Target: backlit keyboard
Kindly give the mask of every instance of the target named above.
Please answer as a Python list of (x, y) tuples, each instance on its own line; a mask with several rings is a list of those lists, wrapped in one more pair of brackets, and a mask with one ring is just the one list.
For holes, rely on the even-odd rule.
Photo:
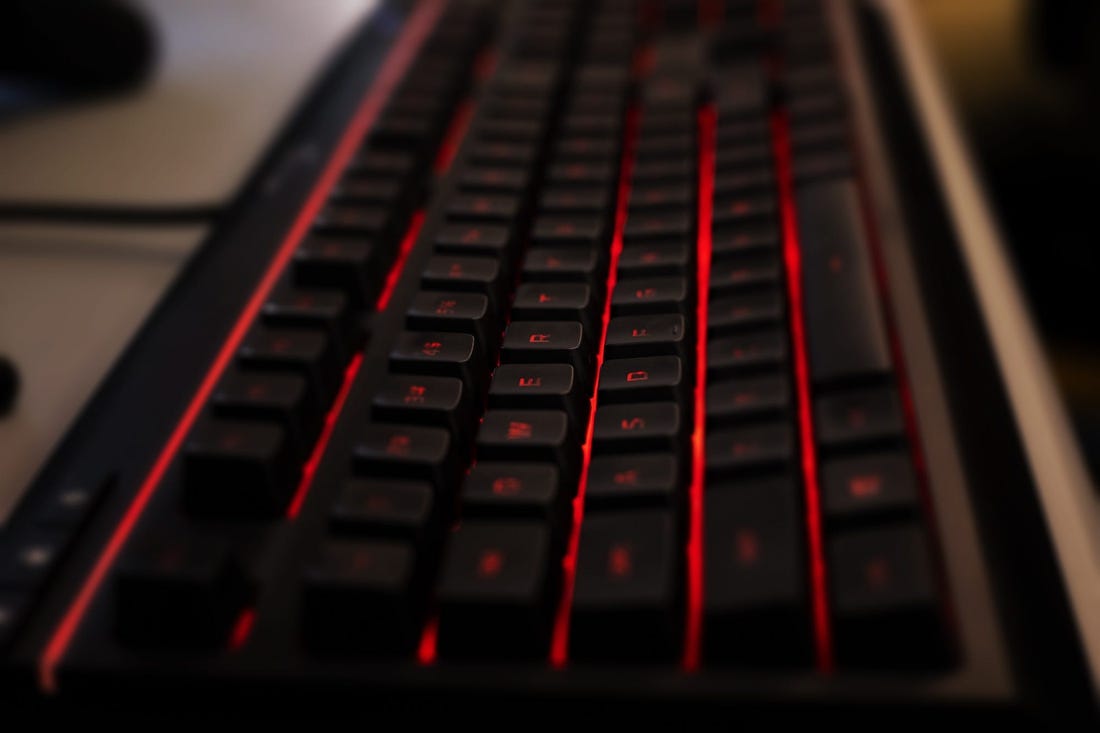
[[(121, 477), (135, 487), (83, 568), (68, 571), (73, 592), (49, 600), (56, 622), (39, 628), (31, 663), (42, 688), (93, 687), (99, 678), (264, 680), (307, 685), (430, 686), (590, 692), (604, 685), (683, 692), (688, 680), (713, 697), (759, 675), (818, 700), (828, 681), (884, 678), (928, 681), (955, 670), (961, 655), (912, 403), (831, 26), (816, 1), (642, 2), (606, 0), (481, 3), (417, 3), (394, 31), (375, 76), (290, 225), (272, 237), (264, 258), (193, 391), (175, 397), (174, 423), (139, 475)], [(51, 530), (28, 534), (27, 548), (62, 557), (73, 534)], [(40, 596), (27, 582), (18, 608), (33, 609)], [(3, 572), (36, 573), (34, 563)]]

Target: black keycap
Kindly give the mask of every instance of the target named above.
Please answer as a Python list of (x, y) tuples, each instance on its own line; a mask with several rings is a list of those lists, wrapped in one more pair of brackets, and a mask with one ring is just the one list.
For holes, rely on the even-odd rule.
[(720, 117), (718, 121), (717, 134), (717, 144), (721, 146), (751, 142), (758, 142), (768, 140), (771, 132), (766, 118), (763, 114), (750, 117), (734, 118)]
[(795, 457), (795, 446), (792, 426), (786, 422), (769, 422), (758, 425), (709, 432), (706, 438), (706, 465), (708, 473), (715, 475), (748, 473), (769, 470), (781, 470), (793, 465)]
[(552, 616), (552, 585), (558, 576), (555, 570), (560, 564), (552, 561), (550, 535), (544, 524), (532, 521), (465, 521), (448, 539), (438, 589), (440, 611), (439, 644), (442, 656), (513, 657), (546, 656)]
[(293, 374), (281, 374), (230, 370), (215, 389), (210, 399), (211, 406), (215, 416), (277, 422), (283, 425), (299, 457), (304, 458), (308, 454), (321, 427), (321, 416), (310, 400), (307, 384), (301, 376)]
[(847, 380), (888, 373), (891, 367), (891, 359), (873, 274), (868, 242), (864, 232), (857, 188), (850, 179), (804, 185), (798, 189), (797, 201), (810, 367), (814, 381), (820, 384)]
[(618, 274), (620, 278), (641, 279), (657, 275), (683, 275), (692, 273), (692, 248), (683, 242), (678, 243), (649, 243), (628, 245), (623, 247), (618, 263)]
[(513, 234), (512, 229), (506, 226), (478, 223), (464, 223), (460, 224), (449, 224), (440, 228), (435, 238), (435, 248), (438, 252), (465, 255), (488, 255), (506, 261), (509, 257)]
[(624, 241), (629, 244), (658, 240), (689, 241), (694, 239), (694, 215), (683, 211), (666, 213), (648, 212), (629, 216), (626, 222), (624, 230)]
[(348, 164), (347, 171), (357, 176), (375, 176), (400, 179), (410, 175), (415, 163), (413, 156), (404, 153), (383, 151), (368, 148), (355, 155)]
[(586, 518), (582, 527), (578, 554), (571, 624), (571, 656), (576, 658), (653, 659), (667, 658), (674, 654), (679, 644), (679, 568), (683, 561), (675, 535), (675, 521), (670, 513), (657, 510), (639, 510), (619, 513), (594, 513)]
[(489, 349), (496, 341), (495, 335), (498, 329), (496, 316), (490, 309), (489, 301), (486, 296), (475, 293), (422, 291), (415, 294), (406, 314), (406, 325), (410, 330), (451, 331), (472, 334), (482, 348)]
[(43, 502), (35, 513), (35, 525), (47, 529), (65, 530), (71, 532), (85, 523), (90, 517), (99, 503), (108, 495), (116, 483), (116, 479), (112, 477), (98, 482), (76, 483), (60, 486), (55, 490), (46, 494)]
[(534, 223), (531, 238), (532, 244), (536, 246), (549, 246), (603, 248), (607, 246), (610, 236), (609, 220), (604, 217), (572, 216), (555, 215), (553, 216), (540, 216)]
[(239, 348), (238, 357), (240, 364), (247, 368), (259, 371), (290, 372), (303, 376), (309, 385), (311, 395), (319, 410), (325, 410), (337, 391), (341, 379), (342, 369), (330, 340), (324, 332), (305, 329), (258, 327), (248, 334)]
[(640, 315), (660, 313), (686, 313), (690, 307), (688, 295), (689, 290), (686, 278), (682, 277), (626, 278), (618, 282), (612, 295), (612, 315), (617, 316)]
[(706, 413), (708, 425), (716, 426), (743, 422), (784, 413), (790, 408), (790, 388), (786, 376), (760, 376), (755, 377), (708, 382), (706, 392)]
[(321, 210), (314, 221), (314, 230), (321, 233), (345, 235), (368, 239), (384, 237), (392, 225), (392, 212), (383, 207), (375, 205), (359, 206), (361, 205), (330, 204)]
[(476, 164), (498, 165), (519, 167), (531, 165), (538, 151), (538, 147), (532, 143), (497, 140), (484, 140), (476, 143), (471, 147), (471, 160)]
[(709, 340), (707, 348), (708, 375), (714, 378), (763, 371), (775, 371), (786, 362), (788, 350), (788, 338), (783, 331), (777, 329), (747, 332), (743, 334)]
[(905, 427), (900, 405), (896, 392), (891, 386), (847, 391), (817, 398), (815, 406), (815, 414), (818, 438), (823, 447), (838, 448), (869, 443), (897, 441), (903, 438)]
[(244, 572), (226, 540), (211, 535), (192, 532), (180, 533), (161, 530), (137, 539), (126, 547), (115, 571), (114, 582), (115, 632), (125, 644), (156, 646), (217, 648), (225, 644), (235, 620), (249, 599), (250, 591)]
[(548, 182), (553, 185), (592, 186), (612, 187), (617, 175), (617, 161), (609, 160), (602, 162), (593, 162), (575, 161), (556, 163), (551, 165), (548, 172)]
[(456, 436), (470, 427), (472, 409), (460, 379), (448, 377), (390, 375), (386, 377), (372, 399), (372, 417), (381, 422), (387, 422), (446, 427)]
[(510, 223), (517, 217), (520, 209), (520, 200), (518, 196), (504, 195), (478, 194), (460, 194), (453, 197), (447, 205), (447, 212), (450, 218), (454, 220), (484, 221)]
[(611, 211), (613, 200), (613, 188), (606, 186), (552, 186), (545, 189), (539, 199), (539, 209), (541, 213), (557, 216), (558, 215), (570, 214), (586, 216), (605, 215)]
[(714, 184), (714, 193), (716, 198), (723, 199), (750, 194), (766, 193), (774, 191), (776, 186), (774, 175), (771, 165), (761, 165), (716, 172)]
[(579, 321), (589, 334), (593, 335), (595, 304), (589, 285), (580, 283), (528, 283), (520, 285), (516, 291), (512, 306), (512, 319), (522, 321), (550, 320), (563, 321)]
[(390, 369), (398, 373), (434, 376), (449, 376), (461, 379), (466, 389), (473, 395), (479, 395), (486, 384), (487, 370), (484, 355), (470, 334), (438, 332), (402, 332), (389, 356)]
[[(640, 140), (636, 148), (636, 155), (639, 159), (650, 160), (680, 159), (696, 155), (696, 140), (693, 134), (681, 132), (674, 132), (669, 134), (657, 135), (648, 135)], [(691, 188), (685, 185), (682, 190), (691, 192)], [(633, 208), (635, 199), (632, 194), (631, 204)], [(690, 203), (690, 198), (681, 203)], [(689, 193), (690, 197), (695, 194)]]
[(831, 521), (873, 520), (886, 515), (915, 513), (919, 507), (916, 479), (911, 461), (903, 452), (891, 452), (848, 458), (835, 458), (824, 461), (821, 468), (824, 509), (827, 518)]
[(492, 311), (499, 313), (503, 301), (505, 284), (500, 260), (491, 257), (439, 255), (429, 258), (422, 275), (421, 286), (427, 290), (457, 291), (478, 293), (487, 297)]
[[(491, 117), (481, 122), (479, 132), (485, 139), (499, 140), (508, 142), (533, 143), (541, 140), (545, 131), (545, 122), (540, 119), (527, 119)], [(527, 183), (526, 171), (521, 168), (513, 168), (481, 166), (477, 168), (471, 168), (471, 174), (459, 176), (464, 187), (494, 190), (521, 191)]]
[(752, 225), (733, 228), (715, 228), (712, 235), (712, 253), (715, 261), (721, 261), (724, 257), (736, 256), (746, 253), (775, 252), (779, 250), (779, 233), (772, 224), (757, 223)]
[(680, 407), (673, 402), (654, 402), (640, 404), (598, 406), (595, 418), (593, 441), (598, 453), (643, 452), (658, 450), (677, 452), (686, 439)]
[(916, 524), (904, 523), (885, 527), (841, 533), (828, 542), (828, 553), (832, 583), (837, 655), (841, 664), (879, 668), (904, 668), (942, 663), (946, 654), (945, 634), (936, 588), (935, 576), (924, 531)]
[(769, 481), (713, 486), (704, 496), (705, 653), (708, 660), (774, 665), (809, 662), (811, 621), (806, 596), (807, 578), (804, 567), (803, 518), (797, 487), (789, 478)]
[(371, 177), (365, 177), (357, 175), (347, 175), (335, 184), (330, 193), (330, 199), (339, 204), (361, 205), (393, 205), (397, 203), (403, 192), (407, 188), (400, 179), (385, 176)]
[(593, 509), (618, 507), (659, 506), (675, 508), (682, 492), (683, 482), (680, 461), (675, 454), (658, 454), (596, 456), (591, 460), (585, 499), (586, 507)]
[(350, 479), (343, 483), (329, 514), (330, 525), (338, 532), (362, 536), (407, 539), (417, 544), (430, 533), (434, 518), (433, 488), (428, 482), (396, 479)]
[(375, 248), (370, 243), (342, 237), (326, 237), (315, 235), (307, 238), (295, 252), (293, 276), (296, 284), (304, 287), (338, 289), (345, 293), (355, 307), (363, 308), (374, 301), (378, 294), (382, 279)]
[(303, 616), (307, 643), (316, 650), (328, 653), (346, 655), (357, 652), (388, 653), (408, 652), (415, 646), (419, 631), (423, 591), (413, 546), (407, 543), (390, 540), (333, 539), (325, 541), (303, 570)]
[(547, 463), (510, 463), (479, 460), (470, 470), (463, 485), (461, 496), (463, 517), (496, 517), (541, 519), (563, 530), (569, 495), (561, 486), (558, 466)]
[(748, 141), (737, 143), (727, 140), (725, 144), (717, 146), (716, 156), (716, 167), (718, 171), (740, 170), (751, 167), (771, 163), (773, 154), (770, 141), (765, 140), (755, 141)]
[[(459, 173), (460, 186), (466, 191), (495, 192), (510, 194), (523, 194), (529, 182), (529, 172), (521, 167), (485, 166), (470, 166)], [(494, 129), (502, 132), (506, 129), (518, 126), (529, 127), (529, 123), (524, 123), (513, 121), (497, 121), (493, 123)], [(494, 135), (502, 139), (527, 139), (500, 135)]]
[[(723, 65), (721, 75), (714, 81), (715, 101), (719, 120), (747, 118), (753, 119), (762, 117), (768, 101), (768, 83), (758, 62), (746, 62), (730, 66)], [(734, 52), (737, 47), (732, 45), (723, 45), (719, 47)]]
[(685, 319), (681, 314), (657, 314), (651, 315), (631, 316), (612, 318), (608, 325), (605, 343), (605, 358), (625, 358), (666, 354), (683, 358), (688, 351)]
[(588, 415), (589, 393), (583, 390), (576, 379), (573, 367), (568, 364), (501, 364), (495, 371), (490, 384), (489, 403), (491, 407), (526, 409), (549, 409), (566, 411), (576, 429), (584, 429)]
[(477, 436), (477, 457), (490, 460), (551, 462), (559, 466), (564, 482), (575, 479), (580, 457), (580, 446), (566, 412), (551, 410), (517, 410), (492, 408), (486, 411)]
[(576, 134), (562, 137), (557, 143), (554, 148), (556, 158), (564, 160), (591, 161), (605, 161), (617, 158), (621, 144), (617, 137), (606, 135), (588, 135)]
[(233, 420), (217, 418), (201, 422), (190, 434), (184, 445), (184, 506), (190, 514), (209, 517), (272, 517), (283, 511), (300, 477), (300, 465), (286, 430), (276, 423)]
[(261, 316), (264, 323), (277, 328), (310, 328), (324, 331), (338, 350), (341, 361), (346, 361), (352, 353), (360, 348), (363, 336), (356, 313), (350, 305), (348, 297), (338, 290), (308, 290), (293, 288), (284, 288), (276, 291), (262, 307)]
[(572, 247), (532, 247), (527, 253), (523, 268), (523, 280), (535, 282), (579, 282), (600, 286), (603, 281), (599, 256), (596, 250)]
[[(632, 182), (644, 186), (677, 182), (695, 181), (696, 172), (695, 159), (663, 159), (665, 160), (636, 161), (632, 173)], [(677, 126), (672, 128), (666, 128), (664, 132), (679, 132), (685, 128)]]
[(452, 435), (444, 428), (374, 423), (367, 426), (354, 448), (354, 456), (359, 474), (371, 477), (388, 477), (418, 479), (428, 481), (438, 490), (443, 490), (454, 485), (457, 466)]
[(572, 365), (577, 379), (582, 386), (590, 384), (593, 354), (582, 325), (575, 321), (514, 321), (505, 329), (501, 351), (501, 363), (564, 363)]
[(683, 405), (691, 377), (685, 374), (680, 358), (673, 356), (655, 356), (606, 360), (601, 368), (598, 391), (598, 404), (628, 403), (662, 401), (669, 401)]
[(762, 326), (781, 325), (785, 316), (784, 296), (776, 289), (737, 295), (725, 296), (711, 299), (709, 303), (708, 325), (710, 333), (718, 335), (751, 327), (756, 328)]
[(777, 259), (769, 256), (731, 258), (714, 263), (711, 270), (710, 287), (712, 297), (732, 293), (738, 293), (763, 287), (776, 288), (782, 285), (782, 269)]

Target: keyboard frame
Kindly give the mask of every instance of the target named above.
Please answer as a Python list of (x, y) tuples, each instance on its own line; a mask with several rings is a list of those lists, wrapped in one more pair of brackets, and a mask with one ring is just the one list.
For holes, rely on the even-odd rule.
[[(134, 654), (105, 638), (109, 623), (102, 599), (93, 604), (61, 667), (60, 699), (91, 700), (122, 680), (148, 704), (179, 697), (181, 688), (207, 698), (264, 699), (278, 691), (293, 692), (292, 707), (387, 698), (417, 699), (429, 693), (451, 703), (474, 705), (488, 696), (512, 701), (604, 699), (626, 705), (697, 702), (763, 712), (787, 706), (793, 715), (873, 702), (877, 705), (923, 711), (974, 710), (1008, 712), (1080, 697), (1077, 685), (1063, 692), (1019, 669), (1043, 646), (1076, 677), (1074, 636), (1056, 629), (1038, 641), (1032, 625), (1002, 623), (1017, 613), (1055, 625), (1065, 601), (1061, 587), (1047, 599), (1028, 598), (1028, 583), (1055, 565), (1041, 520), (1024, 512), (1035, 494), (1025, 471), (1003, 484), (1002, 455), (976, 446), (972, 430), (976, 414), (1002, 414), (1007, 402), (974, 300), (952, 240), (916, 247), (907, 206), (913, 199), (893, 172), (912, 161), (913, 152), (895, 144), (897, 123), (881, 113), (903, 89), (867, 77), (870, 59), (867, 12), (849, 4), (828, 3), (833, 34), (860, 44), (839, 58), (851, 98), (866, 192), (871, 192), (879, 244), (926, 455), (937, 533), (964, 656), (958, 668), (941, 677), (866, 674), (766, 673), (705, 668), (689, 676), (673, 665), (664, 668), (573, 664), (564, 671), (536, 665), (439, 662), (423, 667), (413, 659), (333, 663), (302, 655), (290, 656), (260, 613), (246, 648), (218, 658), (166, 652)], [(12, 527), (33, 509), (36, 498), (73, 481), (110, 482), (113, 488), (58, 574), (3, 668), (5, 681), (32, 688), (42, 647), (106, 537), (111, 533), (224, 338), (224, 330), (208, 328), (209, 322), (232, 323), (250, 293), (231, 285), (258, 279), (306, 197), (385, 55), (386, 34), (412, 3), (385, 1), (308, 99), (243, 192), (152, 315), (12, 516)], [(323, 528), (326, 510), (351, 451), (352, 433), (337, 429), (297, 523), (272, 529), (272, 569)], [(386, 312), (372, 323), (373, 336), (360, 374), (380, 373), (429, 249), (413, 251)], [(994, 570), (1021, 536), (1037, 568), (1009, 578)], [(1014, 424), (1009, 419), (986, 427), (989, 443), (1018, 447), (1007, 463), (1023, 461)], [(362, 420), (373, 390), (360, 380), (351, 392), (339, 422)], [(955, 312), (926, 299), (931, 268), (948, 284)], [(991, 513), (993, 494), (1011, 496), (1021, 509), (1005, 520)], [(264, 593), (296, 593), (296, 579), (286, 574)], [(944, 350), (968, 337), (976, 344), (962, 357)], [(967, 396), (961, 386), (983, 379), (987, 387)], [(157, 493), (146, 511), (167, 511), (158, 505), (171, 491)], [(438, 208), (424, 222), (429, 234), (443, 214)], [(445, 192), (455, 184), (448, 175), (435, 190)], [(921, 212), (935, 217), (950, 232), (944, 213)]]

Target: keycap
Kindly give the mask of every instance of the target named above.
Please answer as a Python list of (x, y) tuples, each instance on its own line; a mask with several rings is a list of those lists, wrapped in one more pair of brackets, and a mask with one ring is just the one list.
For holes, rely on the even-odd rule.
[(375, 149), (368, 148), (356, 154), (347, 165), (347, 171), (358, 176), (377, 176), (401, 179), (409, 175), (416, 163), (412, 155), (396, 152), (382, 151)]
[(470, 292), (487, 296), (491, 312), (499, 313), (504, 299), (505, 278), (500, 260), (491, 257), (475, 256), (437, 255), (429, 258), (421, 277), (421, 285), (426, 290)]
[(582, 526), (578, 553), (570, 636), (570, 656), (577, 659), (662, 659), (674, 655), (679, 644), (679, 568), (683, 561), (675, 536), (675, 523), (670, 513), (658, 510), (636, 510), (627, 512), (594, 513), (586, 517)]
[(708, 381), (706, 392), (706, 414), (708, 425), (716, 426), (739, 423), (787, 412), (790, 404), (790, 387), (786, 376), (761, 376), (757, 377), (715, 381)]
[(694, 214), (687, 211), (679, 211), (663, 212), (647, 211), (643, 213), (631, 215), (627, 219), (624, 230), (624, 241), (629, 244), (644, 242), (654, 240), (666, 240), (689, 241), (694, 239)]
[(372, 398), (372, 416), (376, 421), (445, 427), (455, 436), (468, 428), (472, 421), (472, 407), (460, 379), (452, 377), (389, 375), (382, 380), (380, 388)]
[(441, 655), (484, 657), (540, 657), (547, 653), (551, 620), (551, 588), (557, 577), (555, 570), (561, 564), (551, 561), (549, 532), (543, 523), (533, 521), (469, 520), (450, 534), (444, 556), (437, 596), (440, 609), (439, 646)]
[(454, 485), (457, 466), (452, 437), (446, 429), (434, 427), (410, 426), (379, 423), (371, 423), (361, 432), (354, 448), (354, 458), (358, 474), (374, 478), (407, 478), (428, 481), (438, 490)]
[(539, 147), (528, 142), (497, 140), (484, 140), (476, 143), (471, 147), (470, 158), (473, 163), (478, 164), (516, 166), (531, 166)]
[(541, 519), (563, 530), (570, 494), (561, 487), (560, 473), (556, 465), (549, 463), (479, 461), (470, 470), (463, 484), (461, 493), (462, 515), (466, 517)]
[(419, 632), (423, 590), (413, 546), (401, 541), (341, 538), (325, 540), (302, 570), (302, 610), (304, 630), (308, 645), (317, 651), (344, 656), (363, 652), (395, 654), (412, 650)]
[(602, 282), (600, 259), (597, 252), (591, 249), (567, 247), (532, 247), (528, 252), (524, 262), (522, 274), (524, 280), (532, 282), (574, 282), (587, 283), (591, 286)]
[(739, 226), (734, 228), (723, 227), (714, 229), (712, 233), (712, 253), (715, 261), (721, 261), (724, 257), (737, 256), (744, 253), (777, 252), (779, 248), (779, 233), (773, 225), (765, 223), (755, 223), (750, 225)]
[(512, 195), (474, 194), (458, 194), (451, 198), (447, 206), (448, 216), (453, 220), (461, 220), (497, 222), (510, 223), (516, 218), (520, 210), (520, 198)]
[(687, 354), (686, 338), (686, 326), (684, 316), (679, 314), (656, 314), (613, 318), (609, 321), (605, 342), (605, 358), (624, 358), (665, 354), (682, 357)]
[(534, 246), (603, 248), (607, 246), (610, 236), (609, 220), (605, 217), (553, 215), (555, 216), (541, 216), (535, 220), (530, 240)]
[(601, 368), (598, 391), (599, 404), (627, 403), (665, 401), (683, 404), (687, 393), (690, 377), (685, 375), (681, 359), (675, 356), (657, 356), (606, 360)]
[(564, 363), (572, 365), (577, 379), (582, 385), (590, 384), (593, 354), (581, 324), (574, 321), (514, 321), (505, 329), (501, 350), (501, 363)]
[(406, 325), (410, 330), (447, 332), (451, 331), (467, 333), (473, 336), (481, 348), (489, 350), (496, 341), (495, 335), (498, 329), (496, 314), (491, 312), (488, 297), (476, 293), (421, 291), (415, 294), (406, 312)]
[(566, 215), (578, 215), (590, 217), (602, 217), (608, 215), (613, 205), (613, 188), (606, 186), (548, 186), (539, 199), (539, 213), (553, 216)]
[[(461, 188), (465, 191), (475, 192), (489, 192), (511, 194), (520, 194), (524, 192), (529, 182), (529, 171), (522, 167), (514, 167), (499, 165), (471, 165), (460, 171), (458, 177)], [(537, 137), (541, 124), (515, 121), (496, 120), (483, 123), (484, 135), (511, 140), (522, 140)], [(521, 133), (517, 135), (511, 135), (513, 131)]]
[(313, 225), (315, 231), (324, 234), (337, 234), (369, 239), (373, 238), (382, 239), (392, 225), (392, 213), (383, 207), (375, 205), (328, 204), (317, 214)]
[(612, 405), (599, 406), (596, 413), (593, 440), (597, 453), (644, 452), (654, 450), (677, 451), (685, 441), (680, 406), (671, 402), (652, 402), (641, 404)]
[[(756, 140), (735, 142), (727, 140), (725, 144), (717, 146), (715, 163), (717, 171), (734, 171), (761, 165), (766, 165), (772, 162), (773, 153), (770, 140)], [(775, 214), (774, 200), (769, 212)]]
[(207, 533), (167, 531), (163, 529), (137, 537), (126, 546), (114, 572), (114, 630), (120, 640), (129, 645), (192, 648), (216, 648), (225, 644), (235, 620), (251, 597), (251, 590), (242, 566), (225, 539)]
[(300, 476), (300, 465), (286, 430), (279, 423), (236, 420), (217, 418), (202, 421), (188, 436), (183, 449), (183, 499), (186, 510), (193, 515), (212, 517), (272, 517), (283, 511)]
[(843, 179), (834, 181), (823, 181), (799, 187), (796, 200), (802, 263), (810, 369), (815, 383), (822, 384), (846, 381), (890, 372), (891, 358), (873, 273), (868, 242), (864, 232), (858, 193), (854, 181)]
[(298, 455), (303, 458), (309, 452), (321, 426), (321, 418), (310, 398), (306, 381), (300, 375), (256, 372), (231, 369), (218, 384), (210, 398), (211, 408), (216, 416), (278, 422), (284, 426)]
[(502, 364), (494, 371), (489, 390), (489, 405), (493, 407), (526, 409), (539, 408), (565, 411), (576, 429), (585, 428), (588, 414), (589, 392), (583, 389), (576, 378), (573, 367), (568, 364)]
[(714, 183), (714, 196), (723, 198), (733, 196), (774, 191), (776, 184), (772, 167), (768, 164), (742, 167), (735, 169), (716, 172)]
[(712, 297), (732, 293), (742, 292), (763, 287), (779, 287), (782, 283), (783, 269), (776, 258), (765, 256), (731, 258), (713, 263), (709, 282)]
[(709, 340), (707, 348), (708, 374), (710, 378), (719, 378), (753, 372), (766, 371), (775, 371), (786, 362), (788, 351), (788, 336), (778, 329), (769, 329), (749, 332), (737, 335)]
[[(556, 185), (601, 186), (611, 188), (617, 176), (617, 160), (608, 160), (601, 162), (594, 162), (572, 161), (555, 163), (550, 166), (547, 176), (550, 183)], [(612, 128), (618, 128), (618, 120), (612, 118)]]
[[(651, 160), (674, 159), (688, 157), (696, 154), (696, 141), (694, 135), (681, 132), (662, 135), (649, 135), (639, 141), (635, 150), (637, 158)], [(689, 184), (680, 185), (672, 184), (671, 189), (678, 192), (670, 198), (677, 199), (677, 203), (688, 205), (694, 200), (694, 187)], [(630, 202), (631, 208), (650, 197), (644, 195), (636, 197), (632, 190)], [(647, 186), (645, 191), (658, 191), (665, 187), (658, 184), (654, 186)], [(666, 204), (672, 202), (649, 200), (647, 204)], [(666, 199), (663, 195), (655, 199)]]
[(709, 431), (706, 437), (706, 466), (708, 474), (716, 475), (748, 473), (769, 470), (781, 470), (793, 464), (795, 453), (793, 429), (789, 423), (781, 421), (773, 421), (745, 427)]
[(580, 457), (580, 448), (566, 412), (551, 410), (518, 410), (493, 408), (486, 411), (477, 436), (477, 451), (479, 459), (506, 461), (527, 461), (550, 462), (559, 466), (564, 481), (575, 479)]
[(399, 335), (389, 357), (390, 369), (399, 373), (435, 376), (451, 376), (461, 379), (466, 389), (473, 395), (480, 395), (485, 382), (486, 372), (484, 356), (472, 335), (460, 333), (430, 332), (406, 332)]
[(431, 534), (435, 518), (435, 508), (432, 485), (426, 482), (397, 479), (349, 479), (343, 483), (329, 512), (329, 522), (334, 532), (365, 537), (389, 537), (408, 540), (417, 543)]
[(612, 159), (617, 157), (621, 145), (620, 141), (611, 136), (605, 135), (593, 135), (572, 134), (561, 136), (554, 147), (555, 157), (561, 160), (599, 161)]
[(875, 520), (887, 515), (902, 515), (914, 513), (919, 509), (916, 479), (912, 463), (902, 451), (863, 455), (847, 458), (829, 458), (822, 463), (821, 471), (824, 508), (826, 517), (831, 521), (848, 521)]
[(905, 425), (896, 391), (890, 387), (877, 387), (857, 390), (848, 390), (835, 394), (818, 397), (815, 403), (815, 415), (818, 440), (824, 447), (839, 448), (854, 445), (901, 440), (904, 435)]
[(342, 369), (330, 339), (324, 332), (310, 329), (300, 329), (259, 327), (252, 330), (245, 338), (238, 351), (238, 362), (250, 370), (293, 373), (303, 376), (309, 385), (310, 393), (319, 411), (324, 411), (336, 392), (342, 376)]
[(341, 204), (363, 205), (380, 204), (395, 204), (401, 196), (404, 187), (399, 179), (384, 176), (368, 177), (346, 174), (343, 178), (334, 185), (330, 193), (330, 199)]
[(504, 261), (508, 258), (513, 239), (513, 231), (510, 227), (479, 223), (460, 223), (441, 226), (435, 237), (435, 248), (437, 252), (464, 255), (488, 255)]
[(294, 283), (302, 287), (339, 289), (346, 294), (353, 306), (363, 308), (377, 297), (382, 279), (375, 247), (371, 243), (348, 238), (313, 235), (306, 238), (295, 252), (293, 272)]
[(639, 244), (635, 243), (623, 247), (618, 263), (618, 274), (621, 279), (639, 279), (656, 275), (682, 275), (692, 273), (692, 249), (684, 242), (675, 243), (661, 242)]
[(306, 290), (294, 288), (278, 289), (262, 306), (261, 315), (263, 322), (277, 328), (305, 327), (323, 331), (338, 351), (340, 361), (346, 361), (361, 345), (363, 335), (356, 312), (351, 306), (347, 297), (340, 290)]
[(612, 316), (641, 315), (659, 313), (687, 313), (689, 306), (687, 279), (683, 277), (624, 278), (618, 282), (612, 295)]
[(807, 601), (807, 578), (804, 565), (803, 518), (798, 490), (791, 479), (775, 479), (766, 481), (742, 482), (709, 486), (704, 498), (704, 653), (709, 661), (779, 665), (810, 662), (811, 622)]
[(785, 307), (783, 295), (776, 289), (740, 295), (731, 295), (710, 299), (708, 313), (708, 327), (711, 334), (718, 335), (745, 329), (750, 327), (755, 328), (763, 326), (781, 325), (784, 319)]
[(516, 290), (512, 306), (512, 319), (520, 321), (548, 320), (555, 321), (579, 321), (589, 334), (593, 334), (594, 315), (597, 305), (587, 284), (577, 283), (526, 283), (520, 285)]
[(831, 579), (837, 655), (841, 664), (886, 669), (942, 664), (948, 652), (934, 572), (924, 531), (915, 523), (901, 523), (870, 529), (846, 532), (835, 535), (827, 544)]
[(656, 506), (675, 507), (683, 490), (682, 467), (677, 455), (669, 453), (594, 456), (591, 460), (585, 499), (586, 507), (593, 509)]

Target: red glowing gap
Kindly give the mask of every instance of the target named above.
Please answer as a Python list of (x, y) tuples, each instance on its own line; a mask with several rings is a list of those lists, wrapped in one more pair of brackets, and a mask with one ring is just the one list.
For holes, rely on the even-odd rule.
[(576, 561), (591, 457), (600, 370), (604, 360), (605, 337), (611, 316), (611, 298), (617, 279), (617, 268), (623, 246), (623, 233), (627, 212), (634, 142), (638, 123), (638, 111), (633, 108), (628, 111), (624, 132), (624, 144), (617, 197), (615, 224), (611, 247), (605, 300), (598, 342), (593, 392), (585, 439), (582, 448), (582, 463), (578, 489), (573, 504), (573, 521), (563, 565), (562, 592), (554, 623), (549, 662), (556, 667), (562, 667), (568, 662), (569, 625), (574, 586)]
[(249, 635), (253, 626), (255, 619), (255, 609), (251, 608), (247, 608), (241, 612), (234, 624), (231, 632), (228, 644), (228, 648), (232, 651), (239, 649), (243, 646)]
[(395, 259), (387, 276), (375, 305), (375, 310), (379, 312), (385, 310), (400, 278), (407, 260), (416, 242), (419, 233), (424, 221), (425, 215), (423, 211), (417, 211), (413, 215), (405, 235), (401, 242)]
[(426, 625), (421, 637), (417, 653), (418, 662), (423, 665), (430, 665), (434, 663), (437, 655), (438, 625), (438, 618), (432, 618)]
[(433, 164), (433, 169), (438, 176), (447, 172), (453, 162), (475, 110), (475, 106), (471, 100), (464, 100), (458, 107), (450, 122)]
[(790, 151), (790, 138), (787, 118), (784, 111), (778, 110), (771, 115), (771, 127), (780, 201), (784, 259), (786, 266), (788, 296), (796, 388), (798, 400), (798, 423), (804, 484), (805, 517), (808, 540), (812, 612), (817, 668), (824, 673), (833, 669), (833, 652), (827, 600), (827, 579), (823, 543), (819, 485), (813, 428), (808, 361), (804, 320), (800, 248), (798, 240)]
[(687, 610), (682, 665), (688, 671), (699, 668), (704, 592), (703, 583), (703, 512), (706, 454), (705, 440), (706, 412), (707, 334), (712, 241), (711, 225), (714, 181), (716, 112), (711, 105), (700, 110), (698, 117), (699, 149), (697, 235), (696, 372), (694, 394), (694, 427), (692, 435), (692, 473), (688, 496), (689, 512), (687, 554)]
[(313, 189), (235, 323), (184, 412), (139, 488), (134, 498), (97, 557), (90, 571), (53, 632), (38, 661), (38, 679), (42, 690), (53, 693), (57, 688), (56, 670), (96, 593), (183, 443), (186, 437), (254, 319), (291, 258), (298, 244), (307, 232), (329, 192), (415, 56), (443, 9), (445, 3), (432, 1), (418, 4), (379, 70), (374, 82), (359, 106)]

